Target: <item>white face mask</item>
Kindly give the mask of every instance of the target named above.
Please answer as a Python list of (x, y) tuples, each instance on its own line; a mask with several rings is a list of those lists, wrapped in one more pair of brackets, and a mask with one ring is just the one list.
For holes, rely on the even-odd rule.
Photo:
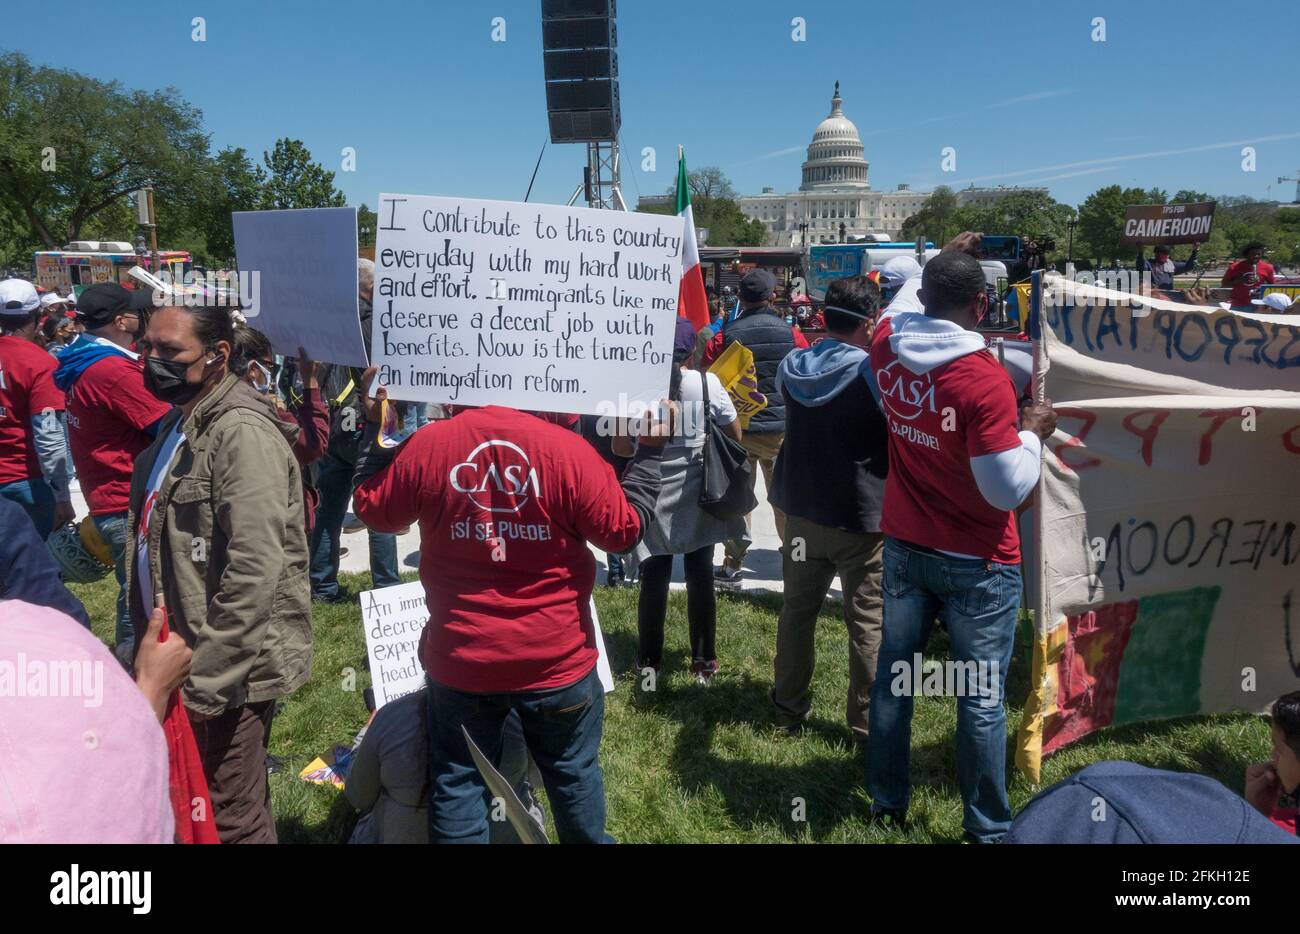
[(261, 394), (265, 394), (269, 392), (271, 388), (271, 373), (257, 361), (250, 361), (250, 368), (254, 373), (254, 378), (251, 384), (254, 389)]

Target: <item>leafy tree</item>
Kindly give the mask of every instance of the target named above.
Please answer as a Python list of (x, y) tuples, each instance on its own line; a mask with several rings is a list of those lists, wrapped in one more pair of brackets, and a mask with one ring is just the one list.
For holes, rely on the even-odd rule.
[(268, 177), (262, 193), (261, 209), (290, 209), (336, 207), (344, 206), (346, 202), (344, 194), (334, 186), (334, 173), (312, 160), (311, 153), (300, 140), (281, 138), (276, 142), (272, 152), (263, 154)]
[(1138, 247), (1121, 243), (1125, 209), (1132, 205), (1166, 203), (1166, 194), (1158, 189), (1147, 190), (1136, 188), (1123, 189), (1118, 185), (1111, 185), (1097, 190), (1080, 205), (1078, 210), (1079, 254), (1093, 257), (1098, 265), (1106, 265), (1111, 262), (1128, 262), (1136, 260)]
[(212, 262), (224, 265), (234, 259), (235, 251), (231, 214), (236, 211), (258, 210), (264, 198), (267, 179), (266, 171), (254, 162), (243, 148), (228, 147), (218, 152), (207, 168), (206, 186), (207, 194), (202, 206), (195, 212), (196, 226), (201, 230), (205, 241), (204, 252)]
[[(363, 203), (358, 210), (357, 216), (358, 228), (358, 246), (372, 246), (376, 245), (377, 227), (377, 213)], [(369, 231), (363, 234), (362, 230)]]
[(926, 199), (919, 210), (904, 221), (899, 235), (902, 240), (914, 240), (919, 236), (939, 244), (945, 243), (962, 230), (957, 224), (958, 201), (952, 189), (946, 186), (938, 186)]
[[(766, 243), (766, 230), (760, 220), (750, 220), (744, 215), (735, 199), (735, 190), (722, 170), (714, 166), (708, 166), (688, 172), (688, 184), (691, 189), (692, 212), (697, 227), (709, 229), (710, 244), (733, 246), (760, 246)], [(676, 205), (671, 197), (667, 203), (638, 206), (638, 210), (649, 213), (672, 214)], [(675, 196), (675, 184), (667, 193)]]
[(26, 239), (48, 249), (82, 236), (83, 225), (100, 213), (122, 203), (124, 196), (152, 181), (157, 201), (188, 205), (194, 197), (194, 186), (208, 153), (208, 139), (201, 129), (201, 113), (171, 88), (160, 91), (125, 90), (116, 82), (103, 82), (72, 71), (33, 66), (21, 53), (0, 54), (0, 197), (27, 228)]

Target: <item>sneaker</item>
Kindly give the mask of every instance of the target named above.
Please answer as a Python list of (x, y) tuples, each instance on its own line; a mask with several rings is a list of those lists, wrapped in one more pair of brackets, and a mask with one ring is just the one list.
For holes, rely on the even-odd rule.
[(707, 685), (711, 683), (712, 679), (717, 673), (719, 669), (719, 663), (715, 660), (696, 660), (692, 662), (691, 672), (697, 683)]
[(354, 515), (350, 513), (345, 519), (342, 525), (342, 531), (345, 533), (353, 533), (367, 529), (365, 524)]
[(625, 579), (622, 573), (618, 573), (612, 569), (606, 574), (605, 586), (611, 588), (621, 587), (625, 585)]
[(736, 583), (740, 580), (742, 572), (740, 568), (725, 564), (714, 570), (714, 579), (719, 582), (726, 583)]

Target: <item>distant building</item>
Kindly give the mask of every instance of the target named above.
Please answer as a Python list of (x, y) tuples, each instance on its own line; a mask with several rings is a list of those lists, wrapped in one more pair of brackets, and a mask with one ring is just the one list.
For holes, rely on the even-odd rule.
[(958, 207), (964, 207), (970, 205), (985, 207), (1010, 194), (1018, 192), (1035, 192), (1047, 194), (1048, 189), (1044, 187), (999, 186), (993, 187), (977, 187), (973, 186), (955, 191)]
[[(913, 191), (904, 183), (891, 192), (872, 191), (868, 175), (869, 166), (856, 126), (842, 113), (842, 102), (837, 81), (829, 114), (815, 129), (802, 166), (802, 182), (798, 191), (779, 195), (772, 187), (765, 187), (761, 194), (738, 198), (739, 209), (749, 218), (761, 221), (767, 232), (767, 245), (799, 248), (805, 241), (801, 225), (806, 225), (807, 244), (840, 242), (841, 238), (891, 240), (898, 238), (905, 220), (920, 209), (931, 192)], [(967, 188), (956, 192), (959, 207), (969, 204), (985, 205), (1015, 191), (1035, 190), (1000, 186), (993, 188)], [(656, 203), (649, 198), (643, 198), (641, 204)]]

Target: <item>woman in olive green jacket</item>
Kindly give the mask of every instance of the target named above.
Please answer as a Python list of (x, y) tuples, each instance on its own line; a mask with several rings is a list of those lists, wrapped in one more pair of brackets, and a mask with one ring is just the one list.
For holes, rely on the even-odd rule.
[(276, 842), (264, 762), (275, 701), (305, 683), (310, 674), (312, 647), (307, 545), (302, 520), (302, 484), (291, 444), (297, 426), (280, 421), (269, 402), (228, 370), (234, 332), (228, 308), (165, 306), (151, 314), (142, 346), (146, 385), (157, 397), (178, 407), (161, 425), (154, 443), (138, 457), (133, 472), (127, 556), (128, 593), (138, 641), (143, 637), (152, 605), (162, 596), (171, 625), (193, 650), (192, 668), (181, 694), (195, 730), (221, 842)]

